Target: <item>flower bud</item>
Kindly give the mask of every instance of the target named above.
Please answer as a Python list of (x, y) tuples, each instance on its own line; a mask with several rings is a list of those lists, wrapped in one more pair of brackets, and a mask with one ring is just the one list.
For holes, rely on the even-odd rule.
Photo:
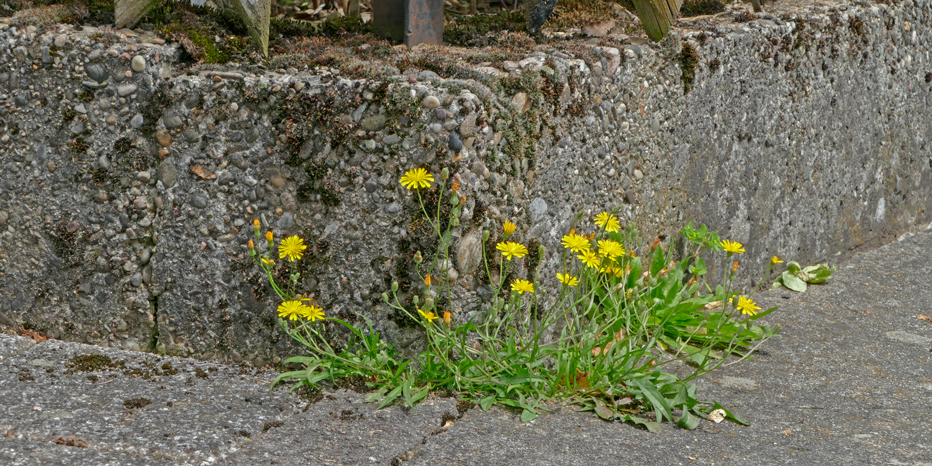
[(450, 197), (450, 204), (455, 207), (459, 205), (460, 204), (460, 200), (459, 196), (455, 195), (454, 195)]
[(488, 230), (483, 230), (482, 234), (482, 238), (483, 242), (487, 242), (489, 239), (490, 235), (490, 231)]
[(419, 296), (415, 295), (412, 297), (412, 301), (416, 307), (417, 305), (418, 307), (420, 301)]
[(423, 258), (420, 251), (418, 251), (414, 254), (413, 259), (413, 260), (416, 264), (420, 264), (423, 260)]
[(254, 219), (254, 229), (257, 235), (259, 233), (260, 227), (260, 220), (258, 219)]
[(449, 327), (451, 323), (451, 312), (447, 311), (443, 311), (443, 321), (446, 326)]
[(268, 242), (271, 243), (272, 243), (274, 239), (274, 235), (272, 231), (267, 231), (266, 235), (265, 236)]
[(544, 246), (541, 244), (538, 249), (538, 256), (541, 260), (542, 259), (545, 257), (546, 250), (545, 246)]
[(424, 279), (424, 285), (427, 287), (431, 286), (432, 284), (431, 274), (427, 274)]
[(731, 271), (732, 274), (736, 273), (739, 265), (739, 262), (737, 261), (736, 260), (733, 264)]
[(387, 293), (385, 292), (384, 291), (381, 295), (384, 302), (389, 303), (389, 297)]
[(444, 180), (448, 178), (449, 176), (449, 171), (446, 167), (441, 170), (441, 175)]
[(395, 293), (396, 293), (399, 287), (399, 283), (397, 281), (393, 281), (391, 287), (392, 292)]
[(425, 311), (433, 311), (435, 302), (433, 298), (429, 297), (425, 299), (425, 302), (422, 308)]

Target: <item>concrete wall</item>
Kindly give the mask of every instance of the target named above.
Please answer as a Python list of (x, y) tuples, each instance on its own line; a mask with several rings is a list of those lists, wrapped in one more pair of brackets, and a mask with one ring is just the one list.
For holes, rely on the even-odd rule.
[[(481, 229), (499, 230), (504, 219), (517, 223), (519, 241), (547, 246), (541, 277), (550, 284), (560, 256), (559, 240), (582, 209), (591, 214), (620, 205), (621, 222), (636, 225), (645, 239), (674, 233), (688, 221), (702, 222), (747, 246), (741, 267), (756, 276), (772, 255), (803, 262), (832, 261), (859, 247), (878, 245), (929, 224), (932, 195), (930, 5), (907, 2), (901, 6), (846, 7), (742, 23), (725, 20), (675, 34), (658, 45), (574, 42), (540, 46), (519, 60), (465, 70), (474, 80), (449, 79), (413, 68), (379, 79), (347, 78), (333, 70), (260, 69), (250, 65), (218, 73), (179, 62), (179, 48), (156, 37), (58, 25), (44, 31), (0, 20), (0, 229), (0, 312), (7, 320), (66, 339), (124, 348), (264, 364), (297, 352), (275, 325), (274, 303), (245, 251), (255, 217), (279, 236), (301, 234), (311, 246), (304, 262), (305, 288), (329, 314), (353, 320), (366, 314), (391, 341), (405, 341), (410, 330), (404, 319), (382, 305), (380, 295), (396, 279), (413, 292), (411, 253), (436, 247), (419, 217), (415, 198), (397, 183), (404, 170), (424, 166), (436, 174), (447, 166), (467, 198), (460, 225), (454, 232), (454, 298), (447, 304), (459, 319), (481, 309), (490, 292), (477, 277)], [(520, 261), (515, 276), (525, 276), (537, 257)], [(408, 51), (414, 57), (436, 49)]]

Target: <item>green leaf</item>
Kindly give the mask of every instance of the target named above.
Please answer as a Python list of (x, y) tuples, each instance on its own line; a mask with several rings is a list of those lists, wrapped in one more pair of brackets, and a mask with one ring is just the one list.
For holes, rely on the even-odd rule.
[(705, 263), (703, 259), (697, 256), (693, 261), (693, 262), (689, 267), (689, 272), (699, 276), (703, 275), (707, 273), (707, 268)]
[(629, 415), (625, 415), (622, 419), (633, 424), (645, 427), (649, 432), (656, 433), (660, 431), (660, 423), (658, 422), (648, 421), (642, 418), (634, 416)]
[(787, 262), (786, 271), (789, 272), (794, 275), (797, 273), (801, 270), (800, 266), (796, 261), (792, 261), (788, 263)]
[(665, 266), (664, 255), (662, 250), (660, 247), (656, 247), (652, 255), (652, 261), (650, 271), (652, 276), (656, 276)]
[(664, 398), (659, 392), (654, 384), (650, 381), (639, 379), (631, 379), (635, 383), (641, 391), (650, 402), (656, 412), (658, 420), (661, 421), (664, 417), (668, 419), (673, 420), (672, 410)]
[(781, 278), (784, 286), (791, 290), (799, 292), (806, 292), (807, 286), (805, 282), (801, 280), (795, 275), (788, 270), (781, 273)]
[(405, 379), (402, 383), (402, 393), (406, 403), (407, 407), (413, 407), (414, 405), (411, 398), (411, 384), (409, 380)]
[(488, 411), (492, 405), (496, 403), (496, 396), (486, 396), (481, 399), (479, 403), (480, 407), (483, 411)]
[(528, 422), (533, 420), (537, 418), (539, 414), (529, 409), (524, 409), (521, 416), (521, 421), (524, 422)]
[(594, 410), (597, 415), (603, 419), (609, 420), (615, 415), (600, 399), (593, 397), (592, 399), (595, 404)]
[(278, 376), (272, 383), (270, 387), (270, 390), (274, 388), (276, 384), (285, 379), (292, 378), (303, 378), (306, 376), (306, 372), (303, 370), (298, 371), (292, 371), (283, 373)]
[(429, 393), (429, 386), (426, 386), (420, 390), (416, 391), (412, 396), (411, 399), (413, 403), (417, 403), (424, 399)]
[(367, 395), (364, 401), (368, 403), (372, 403), (381, 400), (384, 396), (387, 390), (387, 387), (383, 387), (378, 390)]
[(683, 409), (683, 416), (676, 421), (679, 426), (685, 429), (689, 430), (693, 430), (697, 428), (699, 424), (700, 418), (691, 414), (689, 409), (684, 406)]
[(389, 404), (401, 394), (402, 390), (402, 386), (397, 386), (387, 394), (380, 404), (377, 409), (381, 409)]

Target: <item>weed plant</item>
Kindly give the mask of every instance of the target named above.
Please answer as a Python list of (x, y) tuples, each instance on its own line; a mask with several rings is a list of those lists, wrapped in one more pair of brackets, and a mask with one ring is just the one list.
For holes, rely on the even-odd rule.
[[(278, 306), (279, 322), (284, 331), (308, 348), (308, 354), (290, 358), (284, 362), (305, 364), (305, 369), (282, 373), (271, 385), (290, 380), (293, 389), (351, 376), (362, 376), (374, 390), (366, 399), (383, 407), (398, 401), (412, 408), (433, 390), (453, 391), (477, 402), (484, 411), (497, 404), (518, 410), (523, 421), (533, 420), (553, 402), (572, 403), (602, 418), (628, 421), (654, 431), (666, 420), (691, 430), (711, 413), (742, 422), (718, 404), (699, 401), (694, 380), (729, 361), (745, 360), (761, 343), (774, 336), (778, 328), (754, 323), (777, 308), (761, 311), (753, 300), (731, 289), (739, 263), (725, 269), (721, 283), (713, 288), (706, 283), (707, 268), (701, 255), (724, 253), (728, 259), (745, 251), (740, 243), (719, 239), (717, 234), (690, 224), (681, 230), (690, 247), (684, 260), (678, 261), (655, 240), (642, 258), (635, 252), (640, 243), (633, 229), (622, 230), (613, 211), (597, 214), (587, 232), (570, 231), (562, 240), (562, 269), (553, 277), (539, 277), (539, 266), (529, 275), (533, 280), (516, 279), (505, 282), (529, 250), (515, 239), (516, 225), (506, 221), (494, 255), (483, 254), (483, 267), (495, 291), (486, 310), (468, 320), (436, 305), (450, 295), (451, 288), (444, 265), (450, 263), (451, 231), (457, 227), (464, 199), (455, 185), (447, 186), (448, 172), (444, 168), (439, 184), (423, 167), (406, 172), (400, 182), (418, 197), (423, 214), (440, 240), (437, 255), (426, 263), (418, 252), (415, 256), (421, 283), (411, 287), (413, 307), (405, 306), (399, 298), (397, 281), (381, 297), (392, 307), (423, 326), (426, 348), (414, 358), (402, 358), (394, 348), (386, 344), (367, 319), (363, 329), (337, 318), (325, 317), (322, 309), (294, 291), (300, 277), (294, 272), (284, 287), (275, 282), (272, 232), (267, 233), (268, 251), (261, 255), (251, 240), (249, 249), (283, 303)], [(320, 331), (324, 320), (345, 327), (351, 335), (349, 343), (335, 348)], [(306, 245), (295, 235), (279, 243), (279, 260), (300, 260)], [(452, 205), (447, 219), (442, 219), (439, 202), (435, 213), (426, 210), (422, 193), (426, 190), (439, 190), (439, 199)], [(540, 287), (545, 279), (560, 287)], [(489, 242), (490, 231), (483, 231), (483, 243)], [(255, 230), (256, 241), (261, 240), (258, 221)], [(560, 289), (548, 295), (545, 288)]]

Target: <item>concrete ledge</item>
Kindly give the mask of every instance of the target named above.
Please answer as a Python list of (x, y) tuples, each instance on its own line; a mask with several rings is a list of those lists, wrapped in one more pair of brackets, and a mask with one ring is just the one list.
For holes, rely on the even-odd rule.
[(365, 314), (392, 343), (409, 338), (406, 320), (380, 305), (380, 295), (394, 279), (411, 287), (411, 254), (434, 251), (430, 233), (419, 223), (416, 199), (397, 184), (404, 170), (424, 166), (437, 175), (446, 166), (466, 199), (459, 226), (454, 232), (453, 295), (449, 306), (458, 320), (482, 309), (489, 295), (477, 275), (481, 229), (497, 232), (506, 219), (520, 226), (516, 238), (548, 254), (518, 262), (521, 277), (539, 260), (546, 289), (559, 261), (559, 240), (582, 210), (588, 215), (621, 205), (620, 217), (649, 240), (658, 235), (672, 241), (685, 222), (704, 223), (748, 247), (741, 264), (753, 277), (773, 254), (803, 262), (837, 260), (854, 249), (879, 245), (929, 224), (932, 193), (930, 19), (924, 7), (908, 2), (896, 7), (836, 5), (741, 23), (736, 15), (694, 22), (657, 45), (622, 37), (560, 42), (512, 51), (425, 47), (412, 50), (352, 47), (360, 58), (341, 70), (325, 67), (297, 69), (301, 54), (276, 58), (268, 71), (253, 65), (220, 70), (180, 62), (179, 46), (139, 33), (56, 25), (46, 29), (0, 25), (0, 117), (5, 168), (0, 173), (0, 296), (0, 311), (8, 320), (60, 338), (113, 347), (266, 365), (300, 351), (276, 328), (273, 301), (245, 251), (255, 217), (278, 236), (301, 234), (312, 245), (304, 262), (305, 290), (331, 315), (356, 321)]

